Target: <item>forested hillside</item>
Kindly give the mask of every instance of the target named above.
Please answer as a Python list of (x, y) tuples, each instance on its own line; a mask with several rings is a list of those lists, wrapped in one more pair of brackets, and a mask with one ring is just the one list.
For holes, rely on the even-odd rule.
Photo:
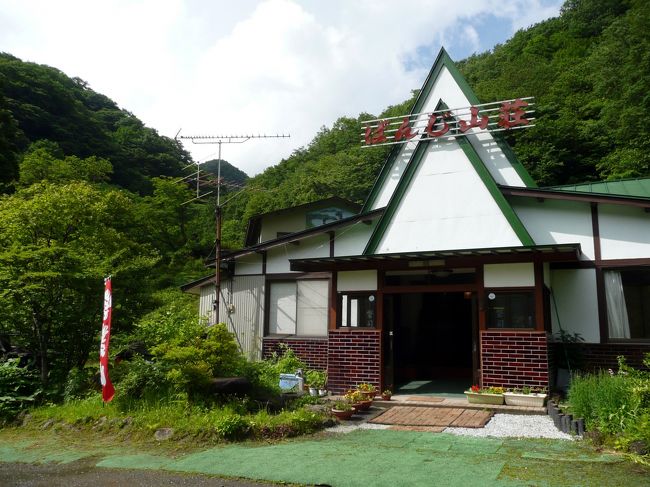
[[(55, 68), (23, 62), (9, 54), (0, 54), (0, 195), (0, 264), (0, 334), (8, 335), (37, 358), (44, 379), (61, 381), (71, 368), (84, 363), (97, 338), (102, 278), (110, 272), (114, 277), (116, 335), (128, 334), (149, 314), (184, 298), (158, 292), (202, 275), (202, 264), (214, 247), (214, 203), (208, 200), (183, 204), (194, 196), (190, 188), (176, 181), (193, 159), (176, 141), (162, 136), (78, 78), (70, 78)], [(650, 108), (650, 4), (643, 0), (568, 0), (560, 16), (516, 33), (507, 43), (457, 63), (480, 99), (490, 101), (534, 95), (537, 105), (537, 127), (507, 135), (515, 152), (541, 186), (599, 179), (650, 176), (650, 126), (644, 120)], [(225, 163), (222, 168), (225, 177), (244, 189), (231, 188), (225, 211), (223, 240), (226, 247), (241, 246), (247, 219), (256, 214), (336, 195), (361, 203), (370, 190), (389, 149), (360, 147), (362, 120), (408, 113), (418, 93), (412, 92), (405, 101), (378, 114), (343, 117), (317, 133), (312, 142), (252, 179)], [(215, 160), (204, 164), (203, 169), (214, 172)]]
[(84, 81), (78, 78), (70, 78), (55, 68), (22, 61), (9, 54), (0, 53), (0, 119), (3, 123), (0, 132), (0, 145), (3, 154), (0, 160), (0, 182), (8, 182), (17, 177), (19, 160), (32, 143), (45, 139), (55, 144), (65, 156), (76, 156), (82, 158), (93, 156), (108, 159), (114, 167), (109, 181), (136, 192), (150, 192), (152, 188), (149, 178), (156, 176), (172, 176), (180, 174), (180, 168), (190, 162), (190, 157), (176, 141), (158, 135), (154, 129), (146, 127), (133, 114), (121, 109), (109, 98), (92, 90)]

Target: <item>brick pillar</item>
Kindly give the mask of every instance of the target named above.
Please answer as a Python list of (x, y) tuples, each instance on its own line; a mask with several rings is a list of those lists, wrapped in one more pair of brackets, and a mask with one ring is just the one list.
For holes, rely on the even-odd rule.
[(381, 330), (368, 330), (338, 329), (329, 331), (328, 370), (328, 389), (335, 393), (342, 393), (362, 382), (372, 383), (378, 389), (380, 388), (381, 370)]
[(487, 386), (518, 387), (526, 386), (537, 387), (549, 387), (549, 368), (548, 345), (546, 331), (513, 331), (487, 330), (481, 332), (481, 351), (482, 385)]

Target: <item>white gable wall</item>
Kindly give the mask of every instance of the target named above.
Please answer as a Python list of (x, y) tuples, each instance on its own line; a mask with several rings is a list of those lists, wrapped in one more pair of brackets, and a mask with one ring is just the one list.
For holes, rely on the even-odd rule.
[(253, 253), (241, 257), (236, 259), (235, 264), (235, 275), (253, 275), (262, 274), (262, 255)]
[(552, 244), (580, 243), (584, 259), (593, 260), (595, 257), (590, 203), (585, 203), (568, 201), (548, 200), (540, 202), (532, 198), (512, 198), (511, 205), (537, 245)]
[(618, 205), (607, 205), (601, 204), (598, 208), (600, 237), (601, 241), (601, 253), (603, 259), (614, 259), (647, 258), (650, 254), (650, 214), (640, 208)]
[(334, 256), (342, 256), (361, 255), (363, 252), (379, 219), (375, 219), (369, 224), (359, 222), (347, 227), (337, 230), (335, 234), (334, 251)]
[(290, 243), (271, 248), (267, 252), (267, 274), (287, 273), (291, 272), (290, 267), (289, 259), (299, 259), (321, 257), (329, 257), (329, 235), (318, 235), (313, 237), (300, 240), (298, 246)]
[(480, 178), (458, 142), (450, 140), (440, 144), (429, 144), (418, 169), (404, 195), (376, 250), (377, 254), (398, 252), (520, 246), (521, 242)]
[(292, 212), (286, 211), (278, 215), (268, 215), (262, 217), (262, 221), (259, 242), (260, 243), (275, 239), (278, 237), (278, 232), (287, 232), (292, 233), (304, 230), (307, 228), (305, 210)]
[(374, 209), (386, 207), (405, 170), (414, 151), (417, 146), (417, 142), (409, 142), (402, 145), (400, 151), (395, 159), (389, 172), (378, 195), (370, 209)]
[[(490, 134), (484, 131), (479, 134), (474, 128), (467, 133), (468, 139), (481, 158), (494, 179), (499, 184), (511, 186), (525, 186), (524, 182), (509, 162)], [(460, 108), (469, 107), (471, 104), (447, 68), (443, 66), (420, 111), (425, 114), (436, 110), (438, 104), (441, 99), (450, 108)], [(398, 183), (417, 144), (415, 141), (403, 145), (376, 199), (372, 205), (372, 209), (386, 207)], [(424, 115), (416, 122), (418, 127), (426, 127), (428, 116)], [(467, 119), (468, 115), (463, 115), (462, 119)], [(466, 108), (463, 112), (469, 112)], [(418, 131), (422, 133), (422, 128)]]

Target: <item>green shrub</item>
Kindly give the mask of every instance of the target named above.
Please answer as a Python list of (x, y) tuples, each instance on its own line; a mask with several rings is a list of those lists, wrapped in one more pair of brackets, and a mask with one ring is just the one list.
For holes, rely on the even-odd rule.
[(574, 416), (584, 418), (587, 428), (591, 429), (596, 428), (606, 433), (615, 433), (625, 428), (627, 422), (634, 414), (634, 407), (632, 399), (632, 390), (634, 386), (634, 380), (624, 375), (611, 375), (603, 370), (595, 374), (576, 375), (572, 380), (569, 392), (569, 402)]
[[(650, 373), (646, 371), (636, 370), (626, 365), (625, 360), (619, 356), (619, 373), (601, 371), (595, 374), (577, 375), (572, 381), (569, 393), (570, 408), (575, 417), (584, 417), (587, 429), (595, 436), (619, 449), (627, 450), (637, 454), (646, 455), (650, 453)], [(644, 365), (650, 365), (650, 354), (646, 354)]]
[(323, 371), (313, 370), (309, 370), (306, 375), (307, 384), (311, 387), (318, 389), (325, 389), (327, 382), (327, 373)]
[(19, 359), (10, 359), (0, 363), (0, 422), (4, 422), (13, 418), (22, 410), (34, 404), (34, 403), (42, 392), (37, 374), (30, 369), (19, 366)]
[(167, 377), (167, 369), (162, 365), (154, 361), (149, 361), (137, 356), (127, 362), (123, 362), (113, 369), (114, 375), (114, 381), (116, 389), (116, 398), (121, 401), (126, 401), (134, 399), (146, 398), (151, 399), (164, 397), (171, 392), (172, 386)]
[(157, 361), (166, 372), (166, 378), (177, 392), (185, 391), (191, 398), (205, 396), (209, 391), (210, 382), (213, 378), (237, 375), (243, 369), (245, 360), (240, 351), (233, 334), (228, 331), (225, 324), (221, 323), (205, 329), (205, 334), (183, 339), (178, 338), (166, 343), (156, 346), (152, 351)]
[(615, 444), (616, 448), (627, 451), (631, 451), (638, 454), (645, 455), (650, 454), (650, 412), (645, 412), (636, 416), (635, 420), (630, 422), (625, 432), (617, 437)]
[(271, 439), (278, 439), (297, 436), (315, 432), (322, 428), (326, 415), (318, 413), (302, 408), (294, 411), (284, 411), (276, 415), (271, 415), (264, 411), (260, 412), (253, 417), (251, 421), (251, 426), (253, 435), (258, 438)]
[(242, 415), (235, 413), (229, 413), (217, 418), (214, 428), (221, 438), (230, 440), (242, 438), (246, 436), (251, 426), (249, 422)]
[(195, 298), (176, 289), (165, 289), (154, 294), (154, 299), (163, 304), (142, 317), (135, 325), (134, 331), (128, 338), (127, 342), (141, 341), (148, 347), (153, 347), (167, 342), (189, 340), (202, 334), (205, 330), (205, 325), (199, 318), (198, 310)]
[(82, 398), (99, 389), (99, 367), (85, 367), (83, 368), (74, 368), (69, 371), (67, 379), (65, 383), (63, 393), (65, 403), (75, 399)]
[(284, 344), (280, 344), (281, 353), (273, 353), (272, 357), (270, 360), (274, 365), (275, 371), (278, 375), (278, 381), (280, 373), (294, 373), (299, 369), (306, 373), (307, 366), (295, 353), (290, 347)]
[(269, 360), (264, 360), (255, 362), (245, 362), (240, 369), (240, 374), (249, 379), (253, 386), (254, 390), (254, 395), (258, 397), (268, 397), (280, 394), (279, 381), (279, 375), (273, 362)]

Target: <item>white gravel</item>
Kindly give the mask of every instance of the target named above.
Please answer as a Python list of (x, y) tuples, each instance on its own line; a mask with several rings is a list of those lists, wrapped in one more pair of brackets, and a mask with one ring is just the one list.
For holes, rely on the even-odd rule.
[(556, 428), (551, 418), (544, 415), (526, 415), (504, 414), (495, 414), (490, 421), (486, 424), (484, 428), (462, 428), (450, 427), (445, 429), (444, 432), (459, 435), (479, 437), (497, 437), (546, 438), (572, 440), (576, 437), (562, 432)]
[[(452, 427), (446, 428), (443, 432), (458, 435), (480, 437), (491, 437), (504, 438), (508, 437), (521, 438), (543, 438), (573, 440), (578, 438), (562, 432), (556, 428), (550, 416), (538, 415), (495, 414), (484, 428), (462, 428)], [(328, 428), (324, 431), (335, 433), (348, 433), (360, 429), (372, 429), (379, 430), (388, 429), (390, 425), (376, 424), (363, 422), (348, 422)]]

